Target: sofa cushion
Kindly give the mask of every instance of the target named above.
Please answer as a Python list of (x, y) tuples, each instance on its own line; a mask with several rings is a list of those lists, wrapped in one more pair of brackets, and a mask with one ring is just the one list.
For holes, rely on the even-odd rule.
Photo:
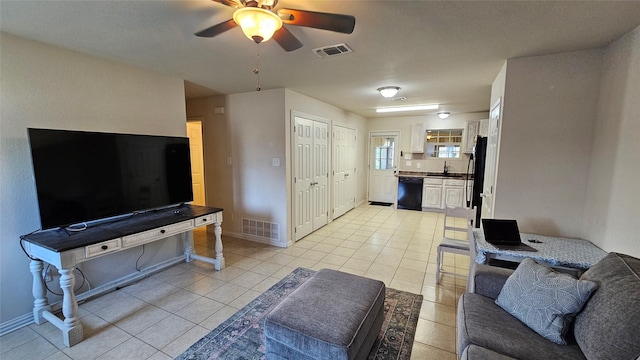
[(580, 278), (597, 282), (599, 287), (582, 311), (576, 318), (574, 329), (577, 342), (587, 357), (591, 359), (635, 359), (640, 356), (640, 259), (617, 253), (610, 253), (584, 274)]
[(489, 349), (500, 354), (523, 360), (536, 359), (552, 359), (556, 360), (575, 359), (585, 359), (576, 342), (571, 342), (567, 345), (559, 345), (549, 341), (536, 333), (517, 319), (495, 304), (494, 299), (473, 293), (464, 293), (459, 300), (457, 319), (458, 353), (462, 354), (468, 345), (472, 344)]
[(460, 357), (460, 360), (515, 360), (514, 358), (497, 353), (489, 349), (478, 346), (472, 344), (465, 349)]
[(567, 274), (555, 272), (550, 268), (539, 264), (529, 258), (522, 261), (514, 272), (507, 280), (496, 300), (496, 304), (531, 328), (545, 338), (558, 344), (566, 345), (565, 337), (575, 316), (582, 308), (589, 298), (591, 294), (597, 287), (596, 282), (585, 280), (579, 280)]

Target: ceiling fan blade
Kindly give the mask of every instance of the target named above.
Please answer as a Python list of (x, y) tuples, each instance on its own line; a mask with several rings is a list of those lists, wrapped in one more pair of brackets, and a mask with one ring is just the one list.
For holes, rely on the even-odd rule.
[(231, 7), (238, 8), (244, 7), (245, 3), (245, 0), (241, 0), (237, 1), (233, 0), (212, 0), (212, 1), (226, 5)]
[(316, 12), (302, 10), (286, 9), (281, 9), (277, 12), (284, 24), (288, 24), (308, 27), (332, 31), (348, 34), (353, 32), (355, 25), (355, 17), (350, 15), (336, 14)]
[(202, 30), (194, 34), (200, 37), (213, 37), (218, 35), (237, 26), (237, 23), (232, 19), (226, 21), (210, 27)]
[(296, 50), (302, 47), (303, 45), (289, 30), (282, 26), (279, 30), (274, 33), (273, 38), (284, 50), (288, 52)]

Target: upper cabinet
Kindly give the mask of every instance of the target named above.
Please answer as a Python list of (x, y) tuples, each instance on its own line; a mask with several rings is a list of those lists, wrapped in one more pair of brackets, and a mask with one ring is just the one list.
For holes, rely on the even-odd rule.
[(473, 120), (471, 121), (467, 121), (465, 132), (465, 139), (463, 151), (465, 153), (472, 153), (474, 148), (477, 136), (480, 130), (480, 120)]
[(425, 141), (426, 129), (424, 123), (417, 123), (412, 125), (411, 142), (411, 153), (424, 153)]

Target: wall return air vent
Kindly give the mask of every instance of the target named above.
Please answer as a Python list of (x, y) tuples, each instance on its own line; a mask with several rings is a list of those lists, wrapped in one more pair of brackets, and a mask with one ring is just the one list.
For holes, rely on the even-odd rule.
[(318, 57), (323, 58), (336, 56), (351, 53), (354, 51), (345, 44), (340, 44), (318, 48), (312, 50)]

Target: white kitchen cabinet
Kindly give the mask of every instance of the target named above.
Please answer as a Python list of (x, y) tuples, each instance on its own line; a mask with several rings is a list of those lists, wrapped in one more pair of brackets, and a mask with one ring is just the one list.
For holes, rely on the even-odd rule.
[(443, 182), (443, 201), (442, 208), (448, 206), (452, 206), (459, 207), (464, 206), (464, 180), (445, 179)]
[(424, 153), (425, 143), (426, 129), (424, 123), (417, 123), (412, 125), (411, 142), (411, 153)]
[(446, 206), (466, 207), (466, 198), (472, 193), (473, 181), (471, 180), (467, 181), (460, 179), (448, 179), (428, 177), (423, 180), (423, 194), (422, 207), (430, 209), (442, 209)]
[(425, 178), (423, 182), (423, 187), (422, 208), (433, 208), (442, 209), (442, 199), (443, 179), (437, 178)]
[(471, 121), (467, 121), (465, 132), (465, 141), (463, 147), (463, 153), (472, 153), (476, 140), (477, 135), (479, 134), (480, 128), (480, 120), (473, 120)]

